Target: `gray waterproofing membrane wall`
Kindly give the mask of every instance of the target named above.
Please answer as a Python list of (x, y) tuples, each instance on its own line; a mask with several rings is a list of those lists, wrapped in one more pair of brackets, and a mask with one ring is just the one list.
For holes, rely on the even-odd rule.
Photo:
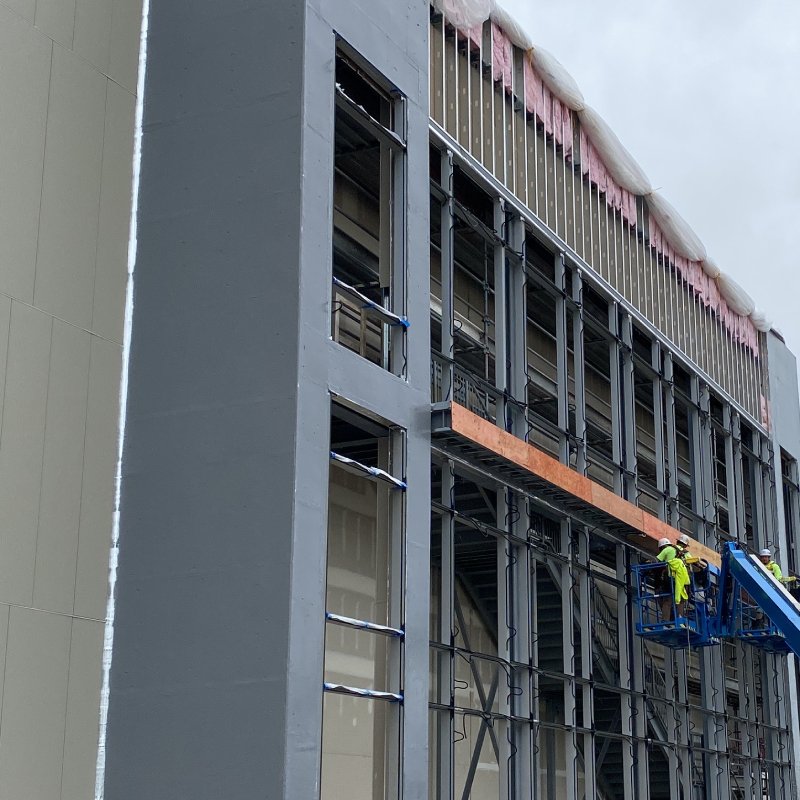
[(767, 362), (769, 366), (770, 422), (774, 438), (795, 459), (800, 458), (800, 400), (798, 396), (797, 364), (795, 356), (778, 337), (771, 333), (767, 337)]
[[(407, 557), (403, 790), (405, 798), (426, 798), (429, 457), (427, 2), (252, 2), (208, 0), (191, 4), (153, 3), (150, 14), (127, 425), (124, 446), (120, 543), (105, 782), (107, 800), (177, 798), (314, 798), (319, 793), (330, 393), (335, 392), (407, 430)], [(411, 318), (407, 345), (407, 383), (329, 341), (334, 103), (335, 31), (407, 96), (407, 300)]]

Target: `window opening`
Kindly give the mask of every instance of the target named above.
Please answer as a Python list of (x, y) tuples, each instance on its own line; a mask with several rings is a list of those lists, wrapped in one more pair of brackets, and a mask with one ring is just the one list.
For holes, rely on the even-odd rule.
[(399, 374), (405, 374), (405, 332), (410, 324), (404, 313), (404, 243), (403, 160), (405, 146), (402, 134), (402, 100), (395, 94), (383, 88), (341, 51), (336, 58), (334, 158), (332, 313), (332, 339), (375, 364)]
[(397, 789), (403, 688), (401, 663), (404, 632), (402, 600), (404, 519), (404, 442), (401, 430), (362, 414), (345, 404), (332, 404), (329, 477), (324, 676), (322, 798), (330, 800), (344, 796), (397, 798)]

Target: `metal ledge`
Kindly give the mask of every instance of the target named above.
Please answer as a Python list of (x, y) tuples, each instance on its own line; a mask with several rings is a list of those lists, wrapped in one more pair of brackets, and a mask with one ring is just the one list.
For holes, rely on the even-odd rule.
[[(586, 477), (576, 472), (540, 450), (455, 403), (448, 402), (432, 405), (432, 433), (434, 448), (504, 483), (512, 484), (553, 510), (567, 515), (581, 523), (627, 542), (648, 553), (656, 553), (658, 539), (665, 537), (674, 542), (681, 532)], [(719, 554), (692, 539), (690, 547), (692, 553), (717, 566), (721, 563)]]

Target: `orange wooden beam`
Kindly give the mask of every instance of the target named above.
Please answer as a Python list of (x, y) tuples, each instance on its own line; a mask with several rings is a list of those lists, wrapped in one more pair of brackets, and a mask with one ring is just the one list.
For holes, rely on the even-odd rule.
[[(652, 553), (657, 552), (657, 540), (665, 537), (674, 542), (681, 532), (590, 479), (581, 475), (542, 451), (455, 403), (451, 403), (451, 426), (453, 431), (577, 498), (596, 509), (636, 530), (645, 537), (641, 542), (644, 548)], [(690, 553), (703, 558), (719, 567), (721, 562), (720, 554), (691, 538)]]

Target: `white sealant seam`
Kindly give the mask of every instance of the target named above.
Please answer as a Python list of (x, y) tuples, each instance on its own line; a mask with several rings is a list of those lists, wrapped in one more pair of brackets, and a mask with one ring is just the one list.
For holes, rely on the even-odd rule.
[(122, 461), (127, 409), (128, 379), (133, 307), (133, 281), (137, 252), (137, 223), (141, 157), (143, 110), (150, 0), (143, 0), (141, 21), (133, 150), (130, 229), (127, 258), (127, 273), (119, 402), (118, 440), (115, 479), (115, 489), (108, 577), (108, 596), (104, 635), (102, 663), (102, 679), (95, 789), (95, 800), (104, 800), (107, 725), (115, 610), (115, 593), (119, 548)]

